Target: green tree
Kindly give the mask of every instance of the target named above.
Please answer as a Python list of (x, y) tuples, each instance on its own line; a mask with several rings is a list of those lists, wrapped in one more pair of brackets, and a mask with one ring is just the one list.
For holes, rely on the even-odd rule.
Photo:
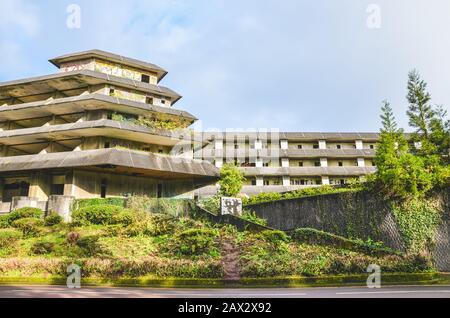
[(396, 120), (394, 116), (393, 111), (391, 107), (389, 102), (386, 100), (384, 100), (381, 109), (382, 112), (380, 116), (382, 121), (382, 125), (383, 127), (380, 131), (387, 133), (397, 133), (398, 131)]
[(408, 92), (406, 97), (409, 103), (407, 114), (409, 118), (409, 125), (416, 129), (416, 133), (421, 135), (424, 139), (428, 139), (429, 135), (430, 124), (434, 114), (433, 110), (430, 104), (431, 96), (429, 92), (427, 92), (427, 83), (421, 79), (418, 71), (414, 69), (408, 73), (408, 81), (407, 86)]
[(242, 188), (244, 179), (245, 179), (243, 174), (237, 167), (237, 166), (232, 163), (227, 163), (222, 166), (220, 173), (220, 178), (219, 182), (220, 188), (220, 194), (224, 196), (228, 196), (233, 197), (239, 194)]
[(430, 122), (430, 140), (437, 148), (438, 153), (442, 158), (446, 160), (447, 164), (450, 163), (449, 157), (450, 141), (450, 121), (447, 117), (447, 111), (445, 111), (443, 107), (439, 105), (435, 108), (433, 117)]

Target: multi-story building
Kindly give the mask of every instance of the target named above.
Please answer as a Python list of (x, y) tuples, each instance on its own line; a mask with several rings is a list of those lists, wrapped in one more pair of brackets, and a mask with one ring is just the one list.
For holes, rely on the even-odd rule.
[[(268, 131), (269, 132), (209, 132), (203, 134), (204, 139), (210, 141), (203, 149), (196, 151), (195, 156), (211, 162), (219, 168), (226, 162), (233, 162), (239, 165), (246, 178), (242, 193), (251, 194), (262, 192), (282, 192), (307, 187), (321, 185), (341, 185), (347, 183), (350, 179), (361, 178), (375, 171), (374, 159), (376, 146), (379, 135), (375, 133), (309, 133)], [(209, 186), (199, 190), (199, 195), (209, 195), (215, 193), (217, 187)]]
[(61, 56), (49, 61), (59, 68), (59, 73), (0, 83), (0, 211), (8, 211), (14, 198), (29, 205), (45, 202), (52, 196), (69, 196), (79, 198), (122, 196), (129, 194), (144, 194), (156, 197), (192, 196), (196, 188), (215, 182), (219, 170), (208, 162), (193, 158), (193, 150), (204, 145), (188, 127), (197, 119), (189, 113), (172, 107), (182, 97), (172, 90), (157, 84), (168, 73), (156, 65), (97, 50), (92, 50)]

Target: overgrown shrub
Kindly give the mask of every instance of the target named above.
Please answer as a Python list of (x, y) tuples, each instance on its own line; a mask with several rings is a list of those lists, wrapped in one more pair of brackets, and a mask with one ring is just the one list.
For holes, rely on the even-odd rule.
[(24, 207), (15, 210), (8, 214), (7, 213), (9, 224), (11, 224), (18, 219), (29, 218), (38, 218), (38, 219), (43, 217), (43, 212), (41, 209), (29, 207)]
[(214, 195), (214, 196), (207, 198), (201, 199), (199, 203), (199, 204), (201, 207), (209, 212), (217, 214), (220, 213), (220, 209), (221, 199), (220, 195)]
[(100, 205), (113, 205), (121, 207), (124, 207), (125, 202), (125, 198), (117, 197), (118, 198), (112, 197), (114, 198), (104, 198), (82, 199), (76, 199), (72, 205), (72, 210), (77, 210), (82, 208)]
[(81, 236), (79, 232), (71, 231), (73, 232), (69, 232), (66, 236), (66, 242), (70, 244), (76, 244), (78, 240), (79, 240)]
[(59, 224), (63, 221), (63, 219), (60, 215), (55, 212), (52, 212), (44, 218), (44, 222), (45, 226), (51, 226)]
[(185, 255), (197, 255), (206, 254), (211, 252), (214, 246), (215, 240), (217, 238), (218, 234), (217, 230), (207, 229), (189, 229), (179, 233), (173, 238), (172, 243), (172, 248), (175, 253), (179, 253)]
[(85, 225), (90, 224), (104, 225), (113, 224), (124, 222), (127, 224), (131, 223), (132, 217), (132, 212), (123, 208), (119, 206), (113, 205), (96, 205), (92, 206), (89, 206), (76, 210), (72, 212), (72, 222), (75, 224)]
[(88, 256), (92, 256), (103, 253), (104, 251), (100, 243), (99, 242), (99, 236), (95, 235), (90, 235), (79, 238), (76, 242), (76, 245), (83, 249)]
[(48, 254), (54, 251), (55, 245), (55, 243), (50, 241), (42, 240), (35, 242), (32, 246), (30, 250), (33, 254), (37, 255), (41, 255)]
[(270, 244), (275, 248), (278, 248), (282, 246), (286, 243), (289, 242), (290, 238), (289, 237), (285, 232), (277, 230), (265, 230), (255, 235), (259, 238)]
[(140, 219), (130, 224), (123, 229), (123, 234), (130, 237), (142, 235), (151, 236), (156, 236), (168, 234), (172, 234), (174, 232), (176, 220), (172, 216), (164, 214), (144, 214)]
[(30, 237), (38, 235), (41, 231), (41, 227), (44, 225), (44, 221), (40, 219), (29, 217), (31, 218), (24, 218), (18, 219), (13, 222), (12, 221), (12, 226), (22, 231), (24, 237)]
[(267, 224), (267, 221), (268, 220), (257, 217), (255, 212), (251, 210), (244, 209), (243, 214), (242, 212), (241, 218), (248, 221), (264, 226), (268, 225)]
[(0, 216), (0, 229), (6, 228), (10, 227), (9, 217), (8, 214), (3, 214), (1, 215)]
[(22, 237), (22, 233), (21, 232), (14, 229), (1, 229), (0, 232), (0, 248), (5, 248), (9, 247), (13, 245)]

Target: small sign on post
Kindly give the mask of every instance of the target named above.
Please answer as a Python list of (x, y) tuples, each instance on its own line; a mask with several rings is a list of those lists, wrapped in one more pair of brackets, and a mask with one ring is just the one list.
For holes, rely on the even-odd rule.
[(223, 215), (227, 214), (240, 215), (242, 214), (242, 201), (240, 198), (228, 197), (221, 197), (221, 214)]

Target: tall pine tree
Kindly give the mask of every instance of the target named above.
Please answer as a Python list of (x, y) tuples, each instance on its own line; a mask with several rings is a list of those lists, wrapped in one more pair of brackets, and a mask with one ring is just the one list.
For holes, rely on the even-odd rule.
[(397, 124), (391, 107), (389, 102), (385, 99), (381, 108), (381, 113), (380, 117), (382, 122), (382, 125), (381, 132), (390, 133), (394, 133), (398, 132)]

